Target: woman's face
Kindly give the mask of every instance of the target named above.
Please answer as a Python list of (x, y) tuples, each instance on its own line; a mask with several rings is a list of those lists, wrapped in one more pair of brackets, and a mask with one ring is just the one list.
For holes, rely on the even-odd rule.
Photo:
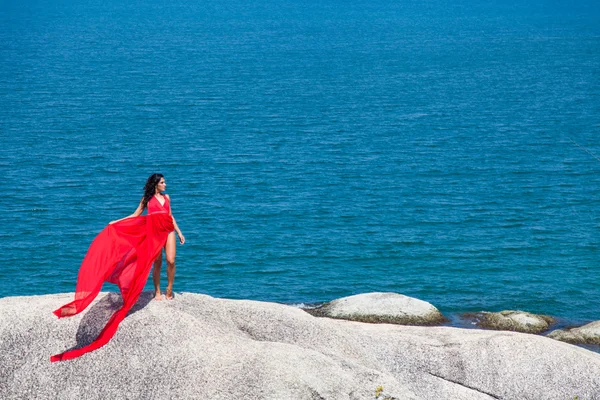
[(166, 183), (164, 178), (161, 178), (159, 182), (156, 187), (158, 192), (164, 192), (166, 189)]

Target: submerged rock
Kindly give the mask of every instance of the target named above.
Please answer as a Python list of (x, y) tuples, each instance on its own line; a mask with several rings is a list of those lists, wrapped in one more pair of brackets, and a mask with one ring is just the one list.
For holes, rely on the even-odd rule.
[(373, 323), (388, 323), (404, 325), (436, 325), (447, 321), (440, 311), (428, 302), (395, 293), (388, 293), (375, 292), (355, 295), (334, 300), (317, 308), (304, 310), (315, 316), (350, 320), (355, 321)]
[(120, 306), (120, 295), (103, 293), (82, 315), (58, 320), (50, 311), (72, 299), (72, 294), (0, 298), (0, 399), (105, 399), (109, 398), (146, 399), (150, 398), (213, 399), (348, 399), (359, 400), (380, 398), (466, 400), (513, 399), (600, 399), (600, 355), (588, 350), (540, 336), (519, 333), (445, 327), (428, 327), (362, 323), (325, 318), (316, 318), (297, 308), (285, 305), (253, 301), (219, 299), (197, 294), (181, 293), (172, 301), (151, 301), (152, 293), (144, 293), (138, 303), (121, 324), (115, 336), (106, 346), (73, 360), (56, 363), (49, 363), (50, 355), (90, 342), (100, 331), (112, 312)]
[(538, 315), (520, 311), (507, 310), (499, 312), (489, 312), (467, 313), (460, 316), (464, 319), (471, 319), (476, 326), (486, 329), (503, 330), (537, 334), (546, 331), (554, 321), (552, 317), (544, 315)]
[(551, 333), (547, 335), (550, 338), (574, 344), (595, 344), (600, 345), (600, 321), (596, 321), (583, 326), (567, 329), (561, 329), (552, 331)]

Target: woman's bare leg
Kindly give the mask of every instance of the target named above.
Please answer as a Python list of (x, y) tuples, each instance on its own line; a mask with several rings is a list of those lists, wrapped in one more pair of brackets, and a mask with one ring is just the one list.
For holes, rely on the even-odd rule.
[(173, 287), (175, 272), (175, 266), (176, 244), (176, 237), (175, 232), (171, 232), (168, 237), (167, 242), (165, 247), (167, 263), (167, 278), (168, 282), (165, 296), (168, 300), (173, 299)]
[(162, 263), (162, 248), (157, 258), (155, 259), (154, 264), (153, 272), (152, 274), (155, 292), (155, 296), (154, 299), (157, 300), (162, 300), (162, 296), (160, 288), (160, 275)]

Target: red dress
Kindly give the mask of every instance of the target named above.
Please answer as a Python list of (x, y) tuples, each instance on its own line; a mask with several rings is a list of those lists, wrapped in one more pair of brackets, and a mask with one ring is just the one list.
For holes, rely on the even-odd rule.
[(99, 233), (90, 246), (80, 268), (76, 287), (75, 300), (54, 311), (59, 318), (73, 316), (83, 311), (94, 299), (101, 289), (104, 282), (118, 284), (124, 303), (111, 317), (96, 339), (89, 345), (62, 353), (51, 357), (51, 361), (61, 361), (75, 358), (106, 344), (112, 337), (129, 310), (137, 301), (147, 281), (152, 264), (166, 243), (168, 234), (174, 230), (173, 220), (170, 211), (169, 201), (166, 197), (163, 206), (155, 196), (147, 203), (148, 215), (128, 218), (107, 226)]
[(162, 212), (166, 211), (169, 215), (170, 213), (170, 207), (169, 200), (165, 195), (164, 198), (164, 203), (162, 206), (156, 196), (153, 196), (150, 201), (149, 201), (147, 206), (148, 214), (150, 214), (158, 212)]

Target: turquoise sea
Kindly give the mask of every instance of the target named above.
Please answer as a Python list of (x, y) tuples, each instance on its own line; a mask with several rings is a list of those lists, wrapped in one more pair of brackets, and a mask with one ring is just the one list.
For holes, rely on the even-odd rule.
[(146, 177), (155, 171), (165, 174), (174, 214), (188, 242), (178, 248), (175, 290), (206, 293), (213, 296), (293, 303), (315, 303), (367, 291), (394, 291), (429, 301), (446, 313), (486, 310), (521, 309), (581, 322), (600, 319), (600, 162), (582, 148), (600, 157), (600, 2), (580, 0), (569, 2), (512, 0), (304, 1), (158, 0), (0, 1), (0, 166), (4, 222), (0, 228), (0, 296), (73, 292), (80, 262), (95, 235), (110, 221), (131, 214), (137, 206)]

